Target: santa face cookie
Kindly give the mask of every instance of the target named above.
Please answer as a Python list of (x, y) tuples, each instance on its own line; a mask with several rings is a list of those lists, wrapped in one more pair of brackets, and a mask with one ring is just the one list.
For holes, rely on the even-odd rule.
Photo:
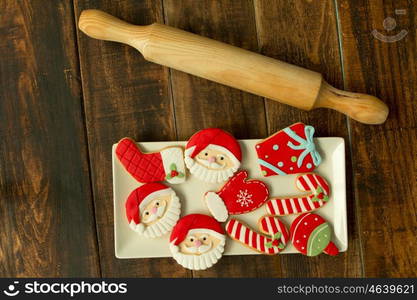
[(118, 144), (115, 151), (119, 160), (124, 167), (126, 171), (130, 173), (138, 182), (145, 183), (163, 181), (167, 181), (172, 184), (177, 184), (185, 182), (185, 169), (183, 155), (183, 151), (181, 147), (167, 147), (158, 152), (147, 153), (143, 153), (139, 148), (134, 141), (129, 138), (123, 138)]
[(241, 151), (239, 143), (228, 133), (220, 129), (214, 128), (209, 128), (200, 131), (193, 135), (189, 140), (186, 146), (185, 155), (185, 164), (193, 175), (206, 182), (216, 183), (225, 181), (234, 174), (240, 166), (241, 158)]
[(296, 123), (278, 132), (264, 140), (256, 144), (255, 148), (258, 155), (258, 160), (263, 175), (267, 176), (293, 174), (311, 172), (321, 163), (321, 157), (316, 148), (313, 137), (315, 131), (312, 126), (307, 126), (302, 123)]
[(171, 230), (179, 218), (181, 205), (179, 199), (172, 188), (159, 183), (147, 183), (134, 190), (129, 196), (125, 204), (127, 220), (128, 220), (130, 228), (139, 234), (149, 238), (154, 238), (162, 236)]
[(200, 214), (190, 214), (180, 219), (173, 229), (170, 239), (170, 250), (175, 260), (185, 268), (192, 270), (204, 270), (214, 265), (222, 256), (224, 249), (225, 241), (226, 237), (220, 224), (213, 218), (209, 216)]
[(204, 197), (204, 200), (211, 214), (220, 222), (225, 222), (229, 215), (236, 215), (250, 212), (262, 206), (268, 199), (269, 192), (267, 187), (261, 180), (247, 180), (248, 175), (247, 171), (239, 171), (217, 192), (207, 192)]
[(312, 213), (304, 213), (296, 218), (293, 222), (290, 229), (291, 240), (295, 248), (301, 253), (308, 256), (314, 256), (318, 255), (322, 252), (332, 256), (338, 255), (339, 251), (335, 244), (331, 240), (331, 230), (329, 224), (319, 215)]

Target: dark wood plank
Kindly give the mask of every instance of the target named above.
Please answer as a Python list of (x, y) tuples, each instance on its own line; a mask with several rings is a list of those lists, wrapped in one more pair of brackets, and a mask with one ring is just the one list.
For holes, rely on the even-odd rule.
[[(416, 209), (417, 187), (416, 183), (417, 173), (417, 101), (417, 54), (415, 48), (416, 43), (417, 7), (413, 1), (399, 0), (353, 1), (339, 0), (339, 6), (344, 54), (345, 80), (347, 89), (375, 94), (386, 102), (390, 108), (390, 116), (383, 126), (366, 126), (355, 122), (351, 122), (352, 146), (353, 159), (355, 163), (354, 176), (357, 198), (357, 213), (360, 217), (360, 229), (363, 235), (362, 239), (365, 275), (369, 277), (415, 277), (417, 273), (417, 226)], [(374, 38), (370, 32), (375, 29), (387, 36), (392, 36), (405, 29), (409, 33), (402, 39), (394, 43), (386, 43)], [(397, 27), (388, 32), (383, 26), (383, 20), (388, 17), (396, 19)], [(395, 9), (403, 9), (405, 14), (395, 15)]]
[[(175, 277), (188, 276), (192, 274), (175, 263), (171, 258), (118, 260), (114, 254), (114, 240), (111, 161), (111, 146), (123, 137), (128, 136), (141, 141), (176, 140), (172, 105), (169, 89), (168, 70), (158, 65), (145, 61), (138, 51), (125, 45), (95, 40), (88, 37), (82, 33), (78, 32), (79, 49), (90, 156), (92, 178), (102, 271), (103, 276), (108, 277), (130, 276), (139, 277)], [(163, 9), (160, 1), (96, 1), (74, 1), (77, 19), (83, 9), (93, 8), (100, 9), (132, 23), (142, 25), (158, 22), (163, 23)]]
[(2, 0), (0, 4), (0, 52), (2, 56), (0, 60), (0, 160), (0, 225), (2, 233), (0, 237), (0, 277), (77, 277), (100, 276), (98, 253), (89, 176), (87, 145), (82, 114), (81, 93), (72, 1), (10, 1)]
[[(177, 71), (171, 69), (172, 88), (179, 139), (187, 139), (196, 131), (206, 127), (219, 127), (229, 131), (237, 138), (258, 138), (266, 136), (266, 129), (264, 103), (262, 98), (252, 95)], [(164, 1), (166, 24), (254, 51), (258, 49), (253, 5), (252, 1)], [(193, 272), (195, 277), (273, 277), (281, 275), (281, 269), (278, 261), (271, 262), (270, 257), (260, 256), (239, 256), (235, 257), (225, 256), (214, 266), (208, 270), (204, 271)]]
[[(255, 0), (255, 6), (260, 53), (320, 72), (329, 83), (339, 88), (343, 86), (337, 31), (336, 12), (333, 0), (319, 1), (295, 1), (285, 0), (281, 1), (261, 0)], [(344, 137), (347, 145), (347, 188), (349, 239), (349, 248), (347, 252), (335, 257), (331, 257), (324, 255), (312, 258), (299, 255), (283, 255), (276, 259), (280, 259), (283, 270), (283, 275), (287, 277), (304, 277), (309, 276), (326, 277), (341, 277), (345, 276), (354, 277), (362, 275), (358, 230), (355, 216), (354, 199), (350, 182), (351, 166), (349, 151), (349, 136), (345, 117), (341, 114), (326, 109), (322, 109), (306, 112), (268, 100), (266, 104), (269, 132), (271, 134), (293, 123), (300, 121), (312, 125), (316, 128), (317, 136), (335, 136)]]

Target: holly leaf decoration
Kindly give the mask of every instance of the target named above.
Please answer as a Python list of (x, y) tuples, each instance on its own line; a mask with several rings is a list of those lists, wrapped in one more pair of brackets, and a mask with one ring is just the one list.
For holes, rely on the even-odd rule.
[(184, 173), (179, 172), (177, 176), (177, 177), (182, 178), (184, 177)]
[(316, 194), (311, 200), (314, 202), (320, 201), (320, 200), (317, 196)]
[(273, 239), (276, 240), (280, 239), (282, 235), (281, 232), (276, 232), (278, 233), (274, 234)]
[(327, 202), (329, 200), (329, 196), (328, 195), (324, 195), (323, 200), (325, 202)]
[(165, 179), (167, 180), (172, 179), (172, 178), (171, 174), (167, 174)]
[(266, 242), (265, 245), (266, 249), (267, 247), (268, 249), (273, 247), (272, 242), (271, 240), (270, 242)]
[(316, 194), (324, 193), (323, 192), (323, 190), (321, 186), (318, 186), (316, 190)]
[(281, 250), (285, 248), (284, 244), (283, 243), (279, 243), (278, 248)]
[(172, 163), (170, 166), (170, 170), (173, 171), (177, 171), (177, 167), (175, 163)]

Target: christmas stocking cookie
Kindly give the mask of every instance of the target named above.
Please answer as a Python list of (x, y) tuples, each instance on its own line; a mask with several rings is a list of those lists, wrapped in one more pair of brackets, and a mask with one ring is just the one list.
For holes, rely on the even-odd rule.
[(264, 216), (259, 220), (258, 225), (259, 229), (263, 234), (258, 233), (234, 218), (230, 219), (226, 224), (226, 231), (231, 238), (260, 253), (271, 255), (277, 254), (284, 249), (289, 239), (289, 234), (285, 225), (276, 217), (268, 216)]
[(170, 237), (170, 250), (175, 260), (184, 267), (191, 270), (204, 270), (214, 265), (222, 256), (224, 249), (226, 237), (223, 229), (220, 224), (212, 217), (200, 214), (191, 214), (181, 218), (174, 227)]
[(165, 180), (173, 184), (178, 184), (185, 181), (185, 169), (183, 155), (183, 151), (181, 147), (167, 147), (158, 152), (146, 153), (141, 152), (141, 151), (134, 141), (129, 138), (124, 138), (118, 142), (116, 149), (116, 154), (119, 160), (126, 170), (129, 173), (138, 181), (142, 183), (148, 183), (161, 181)]
[(307, 126), (302, 123), (296, 123), (278, 132), (255, 145), (261, 170), (264, 176), (281, 175), (311, 172), (321, 163), (321, 157), (317, 150), (313, 138), (315, 129), (311, 126)]
[(212, 215), (220, 222), (226, 221), (229, 215), (235, 215), (247, 213), (256, 209), (263, 205), (267, 201), (269, 194), (267, 186), (261, 180), (247, 180), (248, 175), (248, 171), (239, 171), (217, 192), (207, 192), (204, 197), (207, 206)]
[(173, 189), (160, 183), (147, 183), (137, 188), (130, 194), (125, 203), (126, 215), (130, 228), (139, 234), (149, 238), (154, 238), (159, 237), (167, 233), (172, 229), (179, 218), (181, 205), (179, 199)]
[(309, 212), (317, 209), (323, 206), (328, 202), (330, 195), (330, 187), (324, 178), (314, 173), (309, 173), (307, 174), (299, 175), (296, 179), (296, 185), (299, 190), (306, 192), (310, 192), (309, 194), (292, 197), (278, 198), (272, 198), (266, 202), (266, 205), (267, 214), (279, 216)]
[(195, 133), (189, 140), (186, 146), (185, 155), (185, 162), (191, 174), (203, 181), (213, 183), (226, 181), (230, 177), (237, 171), (240, 165), (242, 157), (240, 145), (232, 135), (218, 128), (208, 128)]
[(319, 215), (312, 213), (304, 213), (296, 218), (293, 222), (290, 229), (292, 243), (297, 250), (303, 254), (309, 256), (316, 256), (323, 252), (332, 256), (338, 255), (339, 251), (335, 244), (331, 240), (331, 232), (330, 225)]

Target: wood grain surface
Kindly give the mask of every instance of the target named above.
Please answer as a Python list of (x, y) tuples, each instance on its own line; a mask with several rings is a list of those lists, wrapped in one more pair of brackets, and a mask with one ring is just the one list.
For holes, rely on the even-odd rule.
[[(34, 276), (173, 277), (404, 277), (417, 275), (417, 224), (415, 200), (417, 196), (417, 150), (416, 101), (417, 96), (416, 7), (410, 0), (325, 0), (321, 1), (259, 0), (143, 0), (6, 1), (0, 0), (0, 139), (0, 224), (3, 230), (0, 236), (0, 276)], [(197, 130), (211, 126), (222, 127), (239, 138), (262, 138), (298, 120), (315, 126), (318, 136), (342, 136), (346, 141), (349, 250), (337, 257), (321, 255), (312, 259), (299, 255), (223, 257), (216, 266), (206, 271), (188, 272), (169, 258), (157, 259), (115, 259), (114, 240), (111, 159), (111, 145), (127, 135), (139, 141), (186, 140)], [(90, 8), (100, 9), (132, 23), (141, 25), (160, 22), (321, 72), (329, 83), (339, 88), (373, 94), (386, 101), (391, 111), (388, 121), (382, 126), (361, 125), (335, 112), (319, 109), (308, 113), (145, 61), (137, 51), (125, 45), (91, 39), (75, 28), (81, 11)], [(391, 36), (405, 29), (408, 34), (400, 41), (388, 43), (375, 39), (371, 33), (374, 29)], [(389, 16), (396, 20), (396, 28), (385, 30), (383, 20)]]
[[(364, 275), (368, 277), (415, 277), (417, 273), (416, 247), (417, 243), (417, 216), (416, 212), (417, 180), (417, 81), (416, 24), (417, 6), (410, 1), (394, 0), (388, 1), (374, 0), (352, 2), (343, 0), (339, 4), (344, 55), (343, 59), (346, 88), (352, 90), (373, 93), (386, 101), (390, 108), (391, 114), (387, 122), (380, 126), (363, 126), (356, 122), (351, 122), (351, 141), (354, 160), (354, 181), (356, 200), (356, 213), (360, 221), (359, 227), (363, 252)], [(369, 33), (375, 29), (387, 36), (392, 36), (404, 29), (409, 33), (402, 39), (393, 43), (387, 43), (373, 38)], [(383, 26), (383, 22), (386, 17), (391, 17), (397, 21), (397, 28), (387, 32)], [(405, 10), (405, 14), (395, 14), (396, 9)]]
[(0, 202), (0, 276), (45, 277), (100, 276), (100, 272), (90, 185), (86, 137), (82, 111), (82, 98), (75, 38), (74, 16), (72, 4), (66, 1), (47, 2), (41, 1), (0, 1), (0, 121)]

